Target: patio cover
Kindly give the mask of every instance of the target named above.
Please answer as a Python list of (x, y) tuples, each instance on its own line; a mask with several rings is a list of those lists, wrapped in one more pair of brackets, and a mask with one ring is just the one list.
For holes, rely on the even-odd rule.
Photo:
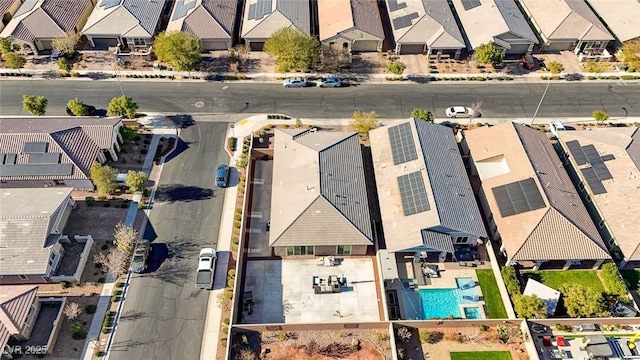
[(585, 337), (583, 344), (587, 343), (586, 350), (588, 354), (598, 359), (602, 358), (607, 359), (613, 356), (613, 352), (611, 346), (607, 340), (603, 335), (591, 335)]
[(528, 279), (523, 295), (535, 295), (543, 300), (543, 301), (547, 307), (547, 313), (550, 315), (554, 315), (560, 298), (560, 292), (541, 283), (537, 281), (532, 279)]

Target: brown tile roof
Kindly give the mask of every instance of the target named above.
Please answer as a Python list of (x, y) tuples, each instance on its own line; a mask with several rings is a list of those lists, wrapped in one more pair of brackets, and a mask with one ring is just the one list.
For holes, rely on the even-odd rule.
[(184, 31), (205, 40), (212, 39), (230, 39), (233, 37), (237, 6), (236, 0), (193, 0), (198, 3), (184, 15), (173, 19), (177, 15), (178, 7), (174, 8), (171, 20), (167, 26), (167, 31)]
[(4, 349), (11, 335), (20, 333), (25, 322), (31, 306), (36, 299), (37, 295), (38, 286), (28, 285), (4, 285), (0, 287), (0, 349)]
[(0, 0), (0, 16), (4, 15), (9, 9), (11, 7), (17, 2), (19, 2), (22, 0)]
[(384, 40), (384, 32), (378, 7), (376, 0), (323, 0), (318, 2), (318, 12), (320, 35), (320, 41), (325, 40), (345, 31), (355, 28)]
[[(509, 122), (492, 127), (485, 127), (466, 132), (465, 136), (473, 161), (482, 181), (482, 188), (509, 259), (513, 261), (525, 261), (610, 259), (608, 251), (553, 147), (544, 133), (526, 126)], [(494, 188), (530, 178), (534, 180), (537, 188), (544, 201), (545, 207), (503, 217), (493, 193)]]

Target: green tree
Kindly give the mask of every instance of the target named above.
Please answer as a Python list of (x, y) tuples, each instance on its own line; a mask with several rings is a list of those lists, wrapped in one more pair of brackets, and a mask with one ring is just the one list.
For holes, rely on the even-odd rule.
[(71, 112), (73, 115), (78, 116), (85, 116), (89, 115), (89, 111), (87, 107), (83, 102), (83, 101), (77, 98), (73, 99), (72, 99), (67, 102), (67, 107)]
[(5, 65), (9, 68), (12, 69), (19, 69), (23, 67), (25, 62), (24, 58), (19, 54), (15, 52), (9, 52), (4, 54)]
[(516, 271), (513, 266), (504, 266), (501, 270), (501, 274), (508, 292), (512, 298), (516, 296), (521, 294), (521, 288), (519, 280), (518, 280)]
[(69, 72), (72, 68), (72, 64), (64, 57), (60, 57), (56, 62), (57, 65), (59, 69), (64, 71)]
[(123, 224), (124, 223), (120, 222), (116, 226), (114, 232), (114, 237), (113, 242), (119, 250), (126, 255), (129, 256), (132, 254), (138, 239), (139, 235), (138, 231), (133, 228), (132, 226)]
[(80, 39), (80, 35), (76, 32), (72, 32), (65, 33), (65, 36), (53, 39), (52, 42), (52, 49), (62, 55), (72, 55), (75, 53), (76, 45)]
[(557, 74), (561, 73), (564, 69), (563, 65), (560, 63), (556, 61), (553, 61), (548, 64), (547, 63), (547, 67), (552, 74)]
[(278, 30), (270, 37), (266, 41), (264, 45), (264, 51), (275, 59), (279, 72), (287, 72), (293, 70), (305, 71), (313, 67), (320, 61), (321, 53), (320, 45), (318, 41), (315, 37), (306, 35), (294, 27), (286, 27)]
[(481, 63), (490, 63), (494, 66), (498, 65), (502, 63), (504, 59), (504, 52), (496, 47), (492, 41), (488, 43), (479, 45), (474, 52), (474, 56), (477, 61)]
[(26, 93), (23, 97), (23, 108), (32, 115), (40, 116), (45, 115), (48, 101), (44, 96), (28, 95)]
[(606, 314), (604, 307), (604, 300), (602, 294), (590, 288), (577, 284), (568, 284), (562, 286), (560, 290), (563, 295), (564, 303), (567, 313), (570, 317), (598, 317)]
[(618, 297), (627, 296), (628, 290), (624, 282), (621, 277), (617, 267), (614, 263), (606, 263), (601, 268), (600, 274), (607, 291), (607, 293)]
[(96, 187), (99, 194), (104, 196), (109, 194), (115, 190), (117, 186), (116, 180), (117, 170), (109, 166), (105, 165), (104, 166), (95, 161), (90, 170), (90, 177)]
[(119, 97), (116, 97), (111, 100), (108, 107), (108, 112), (107, 110), (109, 116), (118, 116), (127, 118), (131, 119), (134, 118), (138, 109), (138, 103), (134, 102), (132, 98), (128, 96), (123, 96)]
[(423, 120), (429, 122), (434, 122), (434, 115), (429, 111), (425, 109), (418, 108), (414, 108), (411, 114), (412, 119), (413, 118)]
[(143, 191), (146, 186), (148, 180), (148, 176), (142, 171), (137, 171), (129, 170), (127, 174), (126, 183), (129, 188), (131, 192), (136, 192)]
[(202, 49), (198, 38), (190, 34), (183, 32), (169, 32), (171, 33), (162, 32), (155, 39), (153, 45), (153, 51), (159, 60), (173, 66), (177, 71), (190, 71), (196, 68), (197, 64), (201, 61), (201, 55)]
[(640, 71), (640, 40), (634, 40), (632, 41), (628, 41), (624, 43), (620, 51), (615, 55), (627, 66), (629, 71)]
[(397, 76), (401, 76), (405, 70), (406, 66), (403, 62), (399, 61), (392, 61), (387, 64), (387, 70)]
[(529, 319), (533, 318), (537, 319), (546, 318), (547, 316), (547, 309), (546, 305), (543, 300), (535, 295), (517, 295), (514, 300), (514, 304), (515, 310), (519, 317)]
[(13, 52), (12, 45), (11, 41), (7, 38), (0, 38), (0, 55), (4, 55)]
[(364, 140), (368, 138), (369, 131), (374, 129), (379, 126), (378, 117), (377, 113), (374, 111), (368, 113), (357, 110), (353, 112), (351, 124)]
[(592, 112), (592, 116), (600, 126), (603, 122), (609, 119), (609, 116), (605, 111), (601, 110), (597, 109), (599, 110), (595, 110)]

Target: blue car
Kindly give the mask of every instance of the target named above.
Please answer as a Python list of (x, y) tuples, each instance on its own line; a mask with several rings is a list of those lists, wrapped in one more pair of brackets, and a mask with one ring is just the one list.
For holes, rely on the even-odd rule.
[(229, 167), (225, 164), (221, 164), (217, 166), (216, 177), (216, 185), (219, 187), (223, 187), (221, 188), (227, 187), (228, 183), (229, 175)]

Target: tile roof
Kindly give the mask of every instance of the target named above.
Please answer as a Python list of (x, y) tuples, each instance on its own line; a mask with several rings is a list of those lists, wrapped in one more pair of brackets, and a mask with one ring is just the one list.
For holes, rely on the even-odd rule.
[(480, 6), (465, 10), (462, 0), (452, 0), (463, 27), (473, 49), (484, 43), (493, 42), (498, 39), (508, 42), (514, 37), (507, 34), (510, 33), (523, 40), (534, 44), (538, 43), (537, 37), (528, 24), (526, 19), (517, 6), (514, 0), (482, 0)]
[(4, 285), (0, 287), (0, 349), (4, 349), (11, 335), (19, 334), (23, 327), (32, 304), (36, 301), (38, 286), (32, 285)]
[(4, 15), (15, 3), (20, 2), (22, 1), (20, 0), (0, 0), (0, 15)]
[(237, 4), (236, 0), (179, 0), (187, 2), (196, 2), (196, 5), (182, 16), (179, 12), (179, 6), (175, 6), (167, 26), (167, 32), (174, 31), (184, 31), (205, 40), (212, 39), (233, 39), (234, 25), (236, 16)]
[(249, 19), (249, 13), (251, 5), (255, 5), (259, 0), (247, 0), (245, 3), (245, 10), (241, 33), (241, 38), (258, 39), (266, 39), (279, 29), (292, 26), (303, 32), (304, 34), (309, 35), (311, 30), (310, 5), (309, 1), (289, 0), (264, 0), (270, 2), (271, 6), (271, 12), (260, 19)]
[[(480, 128), (465, 132), (465, 137), (475, 166), (482, 181), (482, 188), (508, 257), (512, 261), (528, 261), (609, 259), (610, 257), (605, 245), (553, 147), (544, 133), (524, 125), (508, 122), (496, 126)], [(545, 203), (544, 207), (504, 217), (500, 213), (497, 201), (493, 192), (493, 188), (527, 179), (533, 179)], [(492, 139), (502, 140), (497, 142)]]
[[(0, 199), (3, 205), (0, 209), (0, 258), (0, 275), (16, 275), (20, 274), (31, 275), (42, 275), (46, 274), (53, 243), (49, 240), (49, 236), (53, 231), (62, 229), (52, 229), (57, 218), (63, 212), (70, 211), (70, 207), (61, 208), (68, 204), (72, 188), (2, 188), (0, 192)], [(26, 199), (37, 199), (37, 201), (25, 200)]]
[[(392, 252), (405, 250), (431, 244), (442, 250), (446, 247), (442, 243), (444, 237), (432, 233), (465, 234), (479, 238), (486, 238), (487, 234), (453, 133), (449, 127), (412, 119), (395, 123), (371, 131), (370, 136), (372, 155), (387, 249)], [(416, 171), (420, 173), (425, 184), (429, 204), (436, 204), (428, 210), (405, 216), (397, 177)], [(414, 146), (418, 151), (415, 159), (394, 165), (392, 145), (389, 134), (390, 127), (409, 123), (414, 143), (407, 145)], [(450, 244), (445, 248), (453, 249), (451, 235), (446, 235)]]
[(318, 12), (320, 36), (319, 37), (321, 42), (339, 34), (343, 35), (350, 30), (357, 29), (380, 39), (384, 39), (384, 32), (377, 3), (375, 0), (323, 0), (318, 3)]
[[(394, 38), (396, 43), (405, 44), (419, 44), (426, 43), (430, 48), (441, 49), (464, 48), (465, 44), (464, 39), (456, 22), (449, 4), (445, 1), (435, 0), (400, 0), (405, 6), (393, 11), (390, 6), (391, 1), (397, 2), (398, 0), (386, 0), (389, 15), (393, 29)], [(411, 26), (396, 28), (394, 25), (394, 19), (413, 14), (418, 12), (418, 17), (411, 21)]]
[(530, 15), (539, 28), (543, 36), (550, 40), (564, 41), (569, 40), (613, 40), (613, 38), (604, 25), (595, 14), (583, 0), (519, 0), (522, 5)]
[[(637, 236), (640, 232), (640, 222), (628, 215), (640, 209), (640, 163), (635, 163), (631, 155), (640, 155), (640, 147), (633, 145), (639, 143), (640, 131), (634, 127), (623, 127), (621, 128), (595, 128), (590, 131), (568, 131), (561, 134), (560, 139), (565, 151), (570, 153), (566, 144), (576, 140), (580, 146), (594, 146), (601, 158), (606, 159), (604, 163), (611, 174), (613, 179), (601, 180), (606, 192), (594, 195), (586, 181), (582, 178), (583, 182), (598, 210), (605, 220), (612, 234), (625, 257), (629, 261), (640, 261), (640, 240)], [(578, 164), (574, 157), (570, 155), (569, 159), (572, 166), (579, 172), (590, 164)]]
[(340, 132), (276, 129), (275, 138), (271, 211), (270, 246), (359, 245), (372, 245), (372, 231), (361, 149), (357, 133), (349, 132)]
[(72, 175), (43, 175), (1, 176), (2, 180), (11, 180), (78, 179), (87, 179), (91, 165), (97, 158), (99, 152), (112, 147), (114, 127), (122, 121), (118, 118), (68, 117), (0, 117), (0, 154), (17, 154), (15, 164), (27, 164), (30, 155), (23, 153), (24, 144), (30, 142), (43, 142), (48, 143), (47, 153), (61, 153), (60, 163), (73, 165)]
[(82, 15), (91, 4), (90, 0), (39, 0), (35, 4), (27, 3), (23, 4), (23, 7), (31, 7), (20, 14), (20, 9), (18, 12), (19, 16), (14, 16), (7, 26), (2, 32), (1, 36), (6, 37), (11, 37), (29, 42), (33, 42), (37, 39), (48, 39), (65, 36), (65, 33), (74, 31), (83, 24), (78, 23), (82, 20)]
[(588, 2), (613, 33), (619, 41), (623, 42), (640, 37), (640, 27), (638, 24), (638, 17), (640, 13), (640, 2), (636, 0), (587, 0)]
[(115, 6), (107, 6), (114, 0), (101, 0), (91, 14), (81, 33), (91, 36), (103, 36), (154, 37), (166, 0), (122, 0)]

